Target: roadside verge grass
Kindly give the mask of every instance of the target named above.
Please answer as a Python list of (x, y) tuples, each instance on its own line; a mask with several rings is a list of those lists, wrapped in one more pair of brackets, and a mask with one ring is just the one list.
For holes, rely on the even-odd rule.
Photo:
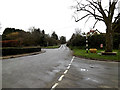
[(59, 45), (55, 45), (57, 46), (53, 46), (41, 47), (47, 49), (52, 49), (59, 48), (61, 46)]
[(103, 50), (97, 50), (97, 53), (89, 53), (91, 52), (87, 53), (86, 54), (86, 50), (80, 49), (75, 48), (74, 50), (73, 48), (74, 55), (80, 57), (92, 59), (102, 60), (115, 61), (120, 61), (120, 51), (118, 50), (114, 50), (112, 51), (117, 52), (117, 55), (113, 56), (114, 55), (100, 55), (101, 51), (105, 51)]

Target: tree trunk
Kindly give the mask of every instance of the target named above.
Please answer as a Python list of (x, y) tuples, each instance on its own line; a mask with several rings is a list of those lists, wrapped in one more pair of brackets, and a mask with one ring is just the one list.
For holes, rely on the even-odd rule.
[(112, 52), (113, 48), (113, 37), (112, 28), (111, 27), (113, 26), (109, 25), (107, 28), (106, 33), (106, 45), (105, 52)]

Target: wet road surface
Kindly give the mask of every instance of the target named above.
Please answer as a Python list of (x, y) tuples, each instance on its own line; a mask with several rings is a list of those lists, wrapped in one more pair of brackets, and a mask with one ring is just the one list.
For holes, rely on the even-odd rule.
[(89, 60), (78, 58), (76, 57), (74, 60), (70, 69), (63, 80), (58, 86), (57, 88), (62, 88), (62, 87), (66, 88), (70, 87), (68, 88), (118, 88), (118, 64), (115, 62), (109, 62), (99, 61)]
[[(79, 58), (75, 57), (73, 62), (71, 64), (66, 74), (64, 74), (64, 73), (68, 67), (69, 63), (70, 64), (72, 57), (73, 59), (72, 52), (64, 45), (57, 49), (46, 49), (45, 48), (46, 52), (41, 54), (29, 56), (21, 57), (17, 58), (7, 59), (2, 61), (2, 87), (5, 88), (50, 88), (55, 84), (58, 82), (56, 88), (118, 88), (118, 64), (119, 63), (115, 62), (95, 61), (93, 60)], [(63, 80), (58, 81), (63, 73), (64, 75), (65, 76), (61, 79)]]

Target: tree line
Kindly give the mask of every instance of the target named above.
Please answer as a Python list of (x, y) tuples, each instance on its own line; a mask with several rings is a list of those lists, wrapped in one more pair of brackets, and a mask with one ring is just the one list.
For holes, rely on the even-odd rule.
[[(57, 45), (66, 43), (66, 38), (65, 36), (61, 36), (60, 39), (58, 36), (55, 32), (55, 31), (50, 35), (45, 33), (45, 30), (40, 30), (40, 28), (31, 27), (29, 30), (30, 31), (25, 31), (21, 29), (9, 28), (5, 28), (5, 29), (2, 35), (3, 48), (5, 45), (5, 47), (14, 46), (9, 44), (15, 42), (17, 43), (17, 45), (13, 44), (16, 46), (45, 46), (43, 47)], [(7, 43), (8, 42), (10, 43)]]
[[(106, 33), (99, 33), (101, 34), (94, 33), (93, 35), (89, 36), (88, 37), (88, 46), (89, 50), (90, 48), (105, 49), (106, 47), (106, 41), (105, 36), (106, 38)], [(74, 32), (70, 39), (67, 43), (67, 46), (72, 47), (70, 48), (75, 47), (82, 49), (86, 49), (86, 35), (85, 37), (84, 33), (80, 33), (76, 32), (75, 34)], [(113, 35), (113, 49), (119, 49), (120, 47), (119, 48), (120, 42), (120, 36), (119, 29), (116, 29), (116, 30)], [(103, 48), (100, 47), (100, 44), (103, 44)]]

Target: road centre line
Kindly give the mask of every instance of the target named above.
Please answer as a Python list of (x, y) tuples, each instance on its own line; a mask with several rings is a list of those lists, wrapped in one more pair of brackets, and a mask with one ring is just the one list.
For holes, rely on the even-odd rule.
[(70, 68), (71, 65), (75, 57), (74, 55), (70, 63), (67, 68), (64, 72), (64, 74), (59, 77), (61, 78), (59, 78), (57, 83), (56, 83), (52, 86), (51, 90), (54, 90), (58, 85), (60, 81), (62, 81), (63, 78)]
[(74, 55), (70, 63), (72, 63), (75, 57)]
[(70, 61), (73, 62), (73, 59)]
[(58, 83), (56, 83), (52, 86), (51, 90), (54, 90), (55, 87), (58, 86)]
[(72, 64), (72, 61), (69, 63)]
[(69, 67), (68, 65), (67, 70), (70, 69), (70, 65)]
[(68, 71), (69, 70), (65, 70), (64, 74), (66, 74)]
[(63, 75), (57, 80), (59, 81), (63, 80), (61, 79), (66, 75)]

